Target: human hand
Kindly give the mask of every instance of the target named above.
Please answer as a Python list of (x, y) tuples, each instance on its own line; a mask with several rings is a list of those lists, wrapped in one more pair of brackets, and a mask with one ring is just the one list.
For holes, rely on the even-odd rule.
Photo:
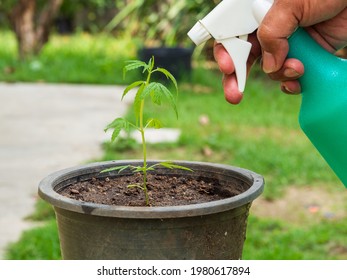
[[(275, 0), (273, 5), (267, 14), (259, 27), (257, 32), (250, 35), (249, 40), (252, 44), (251, 52), (247, 64), (248, 73), (256, 59), (262, 56), (262, 65), (264, 72), (268, 74), (271, 79), (281, 82), (281, 88), (283, 92), (293, 94), (301, 92), (300, 84), (297, 80), (304, 72), (304, 66), (298, 59), (286, 59), (289, 47), (287, 39), (295, 30), (299, 26), (304, 27), (311, 36), (324, 48), (328, 51), (333, 53), (338, 49), (344, 47), (347, 43), (347, 0)], [(221, 70), (224, 74), (223, 80), (223, 84), (226, 100), (233, 104), (238, 104), (242, 99), (242, 94), (238, 89), (234, 65), (229, 55), (221, 44), (215, 44), (214, 49), (214, 56)]]

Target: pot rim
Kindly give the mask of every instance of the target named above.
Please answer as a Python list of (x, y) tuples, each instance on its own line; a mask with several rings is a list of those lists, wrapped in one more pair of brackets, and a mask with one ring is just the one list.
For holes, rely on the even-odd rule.
[[(229, 165), (205, 162), (191, 161), (171, 161), (177, 164), (185, 166), (193, 169), (198, 166), (203, 167), (208, 171), (213, 169), (219, 171), (221, 175), (229, 173), (235, 178), (247, 183), (251, 186), (247, 190), (235, 196), (229, 198), (208, 202), (193, 204), (174, 206), (146, 207), (147, 206), (122, 206), (98, 204), (89, 202), (80, 201), (66, 197), (56, 192), (55, 188), (58, 184), (75, 177), (98, 172), (116, 165), (135, 164), (142, 163), (142, 160), (116, 160), (114, 161), (108, 161), (92, 163), (68, 168), (55, 172), (42, 179), (38, 188), (38, 193), (41, 198), (55, 207), (79, 213), (101, 216), (124, 218), (151, 219), (173, 218), (199, 216), (207, 215), (226, 211), (240, 207), (251, 202), (255, 199), (263, 192), (264, 186), (264, 179), (261, 175), (249, 170)], [(153, 163), (160, 162), (163, 160), (149, 160), (148, 163)]]

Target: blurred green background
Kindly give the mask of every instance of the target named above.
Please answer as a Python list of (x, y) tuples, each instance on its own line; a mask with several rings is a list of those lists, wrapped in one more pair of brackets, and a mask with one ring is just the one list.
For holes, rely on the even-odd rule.
[[(195, 49), (192, 58), (192, 71), (179, 81), (179, 119), (165, 113), (165, 127), (178, 127), (182, 132), (179, 141), (173, 144), (152, 144), (149, 148), (149, 157), (156, 158), (208, 161), (229, 164), (249, 169), (265, 176), (266, 185), (264, 195), (255, 202), (251, 210), (243, 259), (347, 259), (347, 253), (346, 190), (301, 131), (297, 120), (301, 97), (284, 95), (280, 92), (278, 84), (269, 80), (256, 64), (248, 80), (244, 98), (241, 104), (236, 106), (228, 104), (224, 99), (221, 83), (222, 76), (212, 57), (212, 41), (202, 47)], [(0, 2), (0, 82), (24, 82), (94, 84), (124, 84), (136, 78), (136, 74), (130, 74), (123, 80), (122, 69), (126, 60), (137, 58), (139, 50), (145, 47), (171, 47), (194, 48), (186, 34), (195, 22), (215, 6), (220, 1), (186, 0), (168, 0), (160, 1), (142, 0), (38, 1), (22, 1), (6, 0)], [(54, 214), (50, 206), (38, 199), (37, 209), (28, 219), (43, 222), (37, 228), (24, 232), (20, 241), (9, 246), (7, 255), (8, 259), (60, 259), (59, 244)], [(131, 142), (118, 141), (114, 144), (104, 143), (104, 156), (98, 160), (140, 158), (141, 148)], [(44, 21), (46, 11), (53, 12), (47, 25), (46, 35), (41, 38), (42, 46), (38, 46), (40, 26)], [(28, 43), (29, 39), (17, 30), (24, 24), (29, 24), (35, 43)], [(33, 14), (31, 23), (20, 20), (23, 10)], [(152, 108), (159, 111), (166, 109)]]

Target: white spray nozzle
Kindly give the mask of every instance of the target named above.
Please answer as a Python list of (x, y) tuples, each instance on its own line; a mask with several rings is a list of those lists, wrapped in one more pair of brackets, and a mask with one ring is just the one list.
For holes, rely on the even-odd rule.
[(219, 43), (223, 45), (233, 60), (238, 84), (239, 91), (243, 93), (246, 84), (247, 68), (247, 61), (251, 48), (251, 44), (247, 40), (248, 35), (257, 29), (260, 23), (272, 4), (274, 0), (224, 0), (217, 5), (209, 14), (195, 24), (193, 28), (188, 33), (188, 35), (196, 45), (200, 45), (212, 37)]
[(212, 37), (208, 31), (199, 20), (188, 33), (188, 35), (193, 42), (197, 45), (199, 45), (205, 42), (211, 38), (213, 38)]
[(271, 7), (273, 3), (273, 0), (254, 0), (252, 4), (252, 12), (257, 22), (260, 24), (267, 13)]

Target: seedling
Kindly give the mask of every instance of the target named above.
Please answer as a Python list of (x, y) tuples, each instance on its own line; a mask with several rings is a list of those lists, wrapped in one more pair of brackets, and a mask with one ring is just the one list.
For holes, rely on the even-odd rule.
[[(147, 78), (144, 80), (135, 81), (125, 88), (122, 96), (122, 100), (132, 89), (137, 88), (137, 92), (134, 98), (134, 110), (136, 123), (132, 123), (124, 118), (117, 118), (113, 121), (105, 128), (105, 132), (111, 129), (113, 132), (111, 138), (111, 142), (115, 141), (115, 140), (123, 129), (128, 131), (130, 127), (131, 127), (139, 131), (141, 135), (141, 139), (143, 155), (143, 166), (133, 166), (131, 165), (119, 166), (103, 170), (102, 172), (116, 171), (121, 172), (129, 168), (135, 173), (139, 172), (142, 173), (143, 180), (141, 184), (132, 184), (127, 186), (130, 188), (138, 188), (144, 192), (146, 206), (150, 205), (147, 184), (147, 177), (148, 171), (152, 171), (159, 166), (171, 169), (181, 169), (191, 171), (189, 168), (175, 164), (169, 161), (157, 163), (153, 165), (147, 165), (147, 148), (145, 136), (145, 132), (147, 128), (153, 128), (158, 129), (162, 128), (162, 122), (156, 118), (151, 118), (145, 119), (144, 114), (145, 108), (145, 102), (149, 99), (156, 105), (161, 105), (163, 100), (166, 99), (178, 118), (178, 113), (176, 103), (176, 98), (178, 94), (178, 89), (176, 80), (170, 72), (163, 68), (154, 68), (154, 57), (152, 57), (147, 64), (143, 61), (133, 60), (129, 61), (123, 70), (124, 78), (128, 71), (132, 71), (136, 69), (142, 68), (142, 74)], [(175, 86), (175, 93), (173, 93), (162, 83), (152, 81), (152, 73), (158, 72), (166, 76), (166, 78)]]

